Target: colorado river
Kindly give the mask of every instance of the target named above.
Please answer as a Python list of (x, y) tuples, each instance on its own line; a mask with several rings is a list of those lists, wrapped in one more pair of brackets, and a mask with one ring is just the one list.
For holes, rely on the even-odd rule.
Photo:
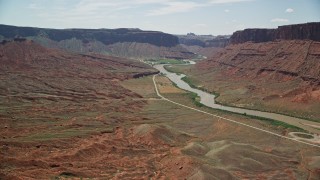
[(316, 127), (320, 127), (320, 123), (310, 121), (299, 118), (273, 113), (246, 109), (226, 106), (215, 103), (215, 96), (212, 94), (205, 92), (201, 90), (190, 87), (187, 83), (182, 80), (181, 78), (185, 77), (187, 75), (182, 74), (178, 75), (175, 73), (168, 72), (164, 67), (166, 65), (160, 64), (162, 65), (155, 65), (154, 68), (156, 68), (173, 82), (180, 88), (188, 91), (196, 93), (200, 98), (200, 103), (201, 103), (206, 106), (209, 107), (216, 109), (225, 110), (231, 112), (239, 113), (242, 114), (246, 114), (261, 117), (268, 118), (283, 122), (299, 127), (308, 131), (312, 133), (315, 133), (320, 134), (320, 129), (318, 128), (313, 128)]

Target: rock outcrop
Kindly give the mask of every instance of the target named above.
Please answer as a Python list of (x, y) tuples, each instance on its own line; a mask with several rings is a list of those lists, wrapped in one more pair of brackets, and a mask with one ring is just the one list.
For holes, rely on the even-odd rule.
[(256, 43), (263, 42), (273, 41), (278, 39), (283, 40), (307, 40), (320, 41), (320, 22), (312, 22), (314, 23), (298, 24), (292, 25), (280, 26), (276, 29), (246, 29), (242, 31), (237, 31), (231, 36), (230, 41), (231, 44), (236, 44), (251, 41)]

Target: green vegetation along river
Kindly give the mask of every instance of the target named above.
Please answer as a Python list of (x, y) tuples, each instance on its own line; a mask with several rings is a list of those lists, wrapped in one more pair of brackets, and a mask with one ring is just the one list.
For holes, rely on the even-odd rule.
[[(187, 75), (181, 74), (177, 75), (179, 74), (169, 72), (164, 68), (165, 64), (160, 64), (153, 66), (165, 75), (180, 88), (197, 94), (201, 99), (200, 102), (201, 103), (206, 106), (211, 108), (223, 110), (231, 112), (250, 115), (259, 117), (272, 119), (290, 124), (299, 127), (308, 131), (312, 133), (320, 134), (320, 123), (310, 121), (299, 118), (287, 116), (285, 115), (267, 112), (265, 112), (234, 107), (231, 107), (218, 104), (215, 101), (215, 95), (205, 92), (201, 90), (190, 87), (186, 82), (181, 79)], [(195, 63), (190, 63), (193, 64)]]

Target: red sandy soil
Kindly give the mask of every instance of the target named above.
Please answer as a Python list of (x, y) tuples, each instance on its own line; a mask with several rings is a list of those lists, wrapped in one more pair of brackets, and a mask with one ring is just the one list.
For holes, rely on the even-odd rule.
[[(11, 42), (0, 46), (1, 75), (0, 88), (0, 179), (57, 179), (61, 178), (128, 179), (215, 179), (264, 179), (271, 178), (275, 179), (314, 178), (319, 178), (319, 154), (316, 149), (297, 144), (248, 129), (185, 110), (163, 101), (156, 101), (146, 102), (140, 95), (121, 86), (119, 81), (156, 72), (150, 67), (135, 61), (99, 55), (82, 55), (47, 49), (31, 42)], [(145, 110), (153, 104), (157, 107), (153, 112)], [(165, 109), (157, 113), (160, 106)], [(154, 120), (162, 123), (152, 124)], [(180, 113), (172, 114), (179, 110)]]
[[(0, 155), (1, 162), (0, 179), (24, 179), (28, 178), (41, 179), (62, 175), (82, 177), (109, 177), (115, 173), (119, 173), (119, 177), (123, 176), (120, 172), (121, 167), (126, 171), (136, 164), (137, 160), (132, 159), (125, 154), (136, 154), (141, 164), (136, 166), (147, 166), (139, 171), (140, 174), (152, 174), (152, 164), (148, 165), (149, 160), (157, 157), (147, 152), (153, 149), (141, 148), (139, 144), (132, 144), (129, 137), (123, 137), (123, 128), (117, 128), (119, 124), (125, 121), (133, 121), (141, 118), (134, 114), (146, 105), (146, 101), (133, 101), (141, 96), (121, 86), (119, 81), (157, 72), (145, 64), (125, 59), (99, 55), (86, 55), (74, 54), (51, 49), (47, 49), (30, 41), (8, 42), (0, 47), (0, 103), (0, 118), (1, 122), (0, 139), (1, 148)], [(129, 161), (118, 161), (122, 158)]]

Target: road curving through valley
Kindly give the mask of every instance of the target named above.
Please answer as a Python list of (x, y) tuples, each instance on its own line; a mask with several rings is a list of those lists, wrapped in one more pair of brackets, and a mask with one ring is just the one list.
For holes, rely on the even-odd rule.
[(313, 141), (309, 139), (307, 141), (309, 142), (307, 142), (300, 138), (293, 137), (289, 137), (282, 135), (263, 129), (234, 120), (227, 118), (214, 114), (204, 111), (188, 106), (171, 100), (161, 95), (158, 89), (157, 84), (155, 79), (157, 75), (153, 75), (153, 81), (155, 89), (157, 96), (161, 98), (161, 99), (185, 108), (201, 113), (218, 118), (219, 120), (223, 120), (227, 121), (254, 129), (258, 131), (261, 131), (268, 134), (276, 136), (280, 138), (281, 138), (294, 141), (300, 143), (314, 147), (320, 148), (320, 144), (318, 144), (318, 140), (320, 137), (319, 135), (313, 135), (311, 136), (316, 137), (316, 141)]

